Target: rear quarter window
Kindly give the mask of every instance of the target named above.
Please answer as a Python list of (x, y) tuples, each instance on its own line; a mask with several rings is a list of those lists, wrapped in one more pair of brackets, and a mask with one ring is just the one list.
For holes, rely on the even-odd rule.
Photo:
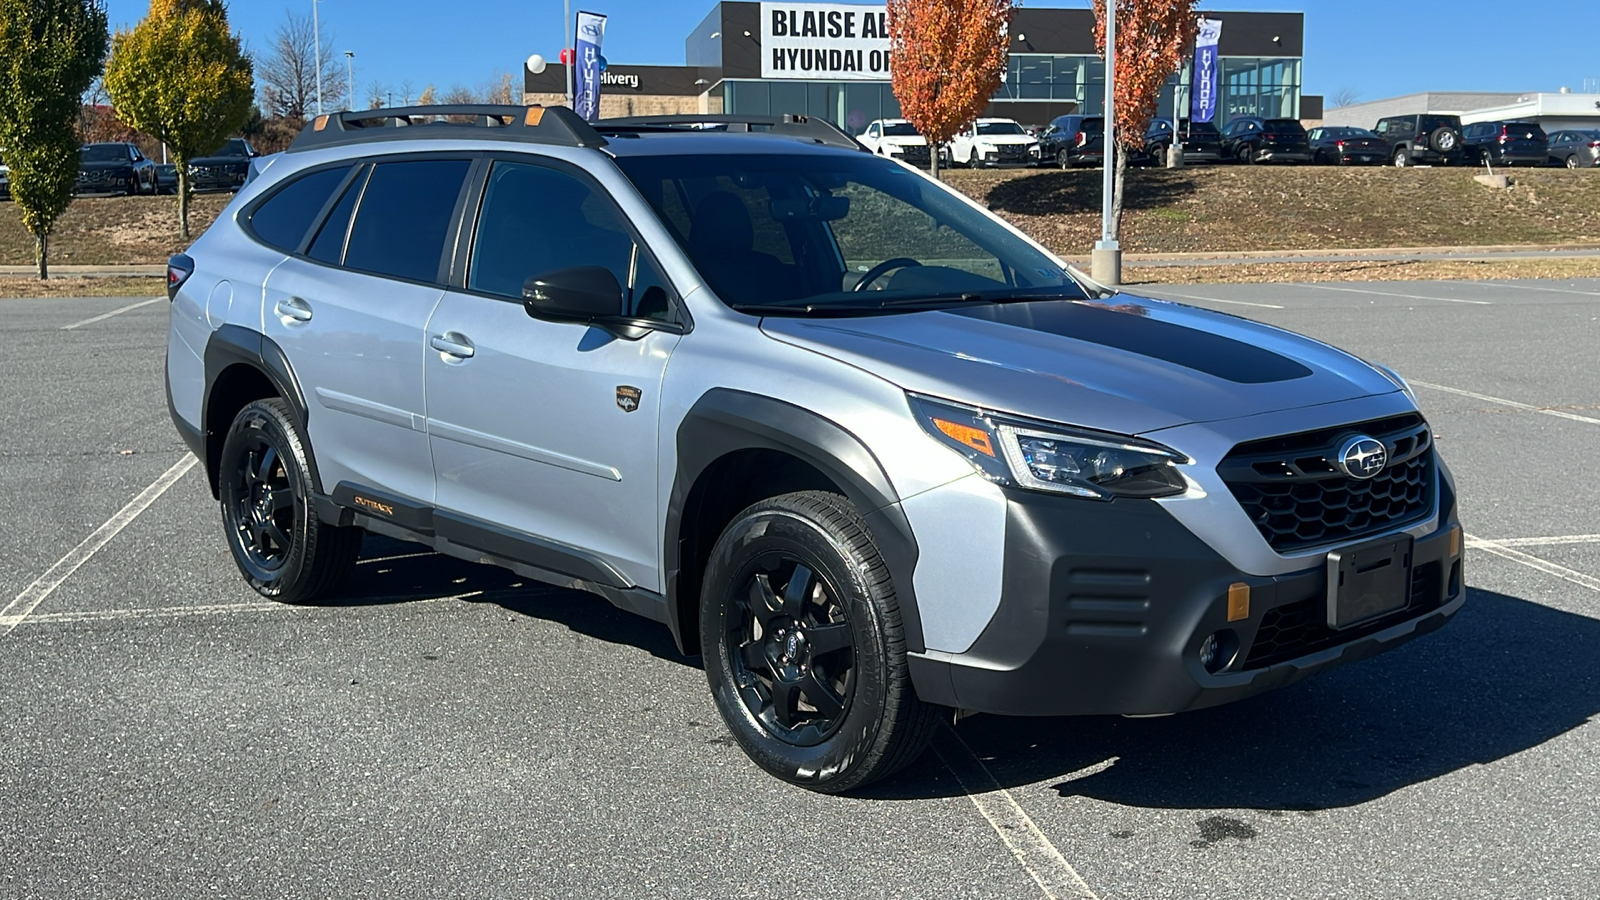
[(347, 166), (313, 172), (290, 181), (253, 210), (249, 219), (249, 226), (258, 238), (269, 245), (287, 252), (295, 251), (334, 191), (344, 179), (349, 170)]

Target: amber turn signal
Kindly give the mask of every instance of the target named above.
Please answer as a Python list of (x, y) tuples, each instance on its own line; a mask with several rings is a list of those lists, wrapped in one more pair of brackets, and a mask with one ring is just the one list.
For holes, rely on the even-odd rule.
[(1250, 611), (1250, 588), (1248, 584), (1241, 582), (1237, 582), (1230, 585), (1228, 591), (1228, 610), (1227, 621), (1233, 622), (1249, 619)]
[(938, 418), (932, 418), (933, 423), (943, 434), (968, 447), (991, 458), (996, 457), (989, 433), (983, 429)]
[(1462, 528), (1458, 526), (1450, 530), (1448, 541), (1448, 551), (1450, 556), (1454, 557), (1460, 554), (1462, 546)]

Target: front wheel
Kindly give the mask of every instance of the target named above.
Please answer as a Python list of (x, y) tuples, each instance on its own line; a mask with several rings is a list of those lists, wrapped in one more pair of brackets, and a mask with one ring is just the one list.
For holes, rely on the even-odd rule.
[(1064, 170), (1072, 168), (1070, 157), (1067, 151), (1063, 149), (1058, 151), (1056, 157), (1056, 161), (1059, 167)]
[(830, 493), (808, 490), (762, 501), (741, 512), (718, 539), (709, 560), (700, 603), (700, 626), (705, 668), (713, 699), (734, 738), (757, 765), (782, 780), (824, 793), (839, 793), (881, 779), (915, 761), (925, 748), (937, 722), (937, 708), (918, 700), (910, 681), (900, 611), (889, 572), (859, 514), (846, 498)]
[(225, 438), (218, 470), (220, 504), (227, 542), (236, 563), (250, 586), (263, 596), (286, 603), (309, 603), (327, 594), (345, 578), (353, 567), (361, 544), (361, 528), (331, 526), (318, 520), (312, 505), (313, 487), (307, 444), (285, 401), (274, 398), (249, 403), (235, 418)]

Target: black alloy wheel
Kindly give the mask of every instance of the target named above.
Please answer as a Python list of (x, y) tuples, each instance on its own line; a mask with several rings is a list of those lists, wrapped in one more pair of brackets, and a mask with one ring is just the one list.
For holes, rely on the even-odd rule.
[(1057, 152), (1056, 161), (1059, 167), (1064, 170), (1072, 168), (1070, 157), (1066, 150), (1062, 149)]
[(824, 491), (789, 493), (754, 504), (733, 518), (711, 551), (700, 596), (700, 631), (703, 659), (712, 696), (732, 736), (755, 763), (778, 778), (819, 792), (837, 793), (886, 777), (918, 758), (938, 721), (937, 707), (919, 701), (911, 684), (900, 612), (889, 572), (863, 519), (847, 498)]
[(312, 507), (313, 481), (304, 437), (288, 406), (279, 398), (253, 402), (238, 413), (225, 438), (218, 470), (219, 497), (227, 544), (242, 574), (258, 593), (284, 603), (306, 603), (317, 599), (338, 585), (353, 567), (363, 534), (359, 528), (333, 526), (319, 521)]

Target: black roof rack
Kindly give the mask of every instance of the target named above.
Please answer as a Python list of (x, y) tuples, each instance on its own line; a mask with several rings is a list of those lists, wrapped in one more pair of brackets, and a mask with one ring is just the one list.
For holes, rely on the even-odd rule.
[(567, 107), (464, 104), (409, 107), (331, 113), (318, 116), (308, 123), (288, 148), (289, 152), (354, 143), (378, 141), (471, 138), (516, 141), (582, 147), (601, 147), (607, 140), (588, 123)]
[(794, 114), (775, 115), (705, 114), (681, 114), (602, 119), (592, 126), (601, 134), (614, 134), (708, 130), (736, 133), (763, 133), (806, 140), (826, 145), (859, 150), (866, 149), (852, 137), (826, 119)]

